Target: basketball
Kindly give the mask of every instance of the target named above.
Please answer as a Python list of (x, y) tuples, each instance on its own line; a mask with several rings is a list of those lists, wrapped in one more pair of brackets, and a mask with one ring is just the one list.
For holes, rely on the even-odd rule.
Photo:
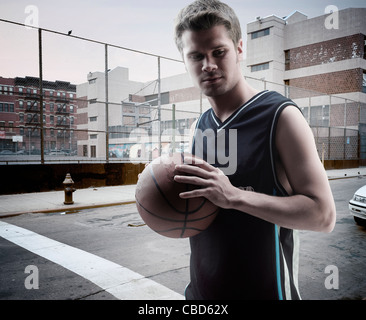
[(156, 159), (147, 166), (141, 174), (138, 181), (135, 192), (136, 204), (139, 214), (146, 224), (153, 230), (161, 235), (172, 238), (182, 238), (191, 237), (196, 235), (207, 228), (215, 218), (218, 212), (218, 207), (213, 204), (205, 198), (201, 198), (183, 199), (178, 196), (182, 192), (192, 190), (198, 186), (179, 183), (174, 181), (174, 177), (176, 173), (175, 166), (184, 163), (184, 153), (175, 153), (168, 155), (164, 155)]

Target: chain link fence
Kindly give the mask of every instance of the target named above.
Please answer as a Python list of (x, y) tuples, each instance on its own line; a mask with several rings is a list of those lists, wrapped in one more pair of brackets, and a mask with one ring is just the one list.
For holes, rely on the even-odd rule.
[[(158, 155), (172, 151), (188, 151), (190, 127), (200, 114), (210, 107), (207, 100), (192, 84), (181, 61), (115, 45), (45, 29), (29, 28), (22, 24), (0, 19), (0, 27), (4, 33), (14, 35), (2, 39), (3, 50), (0, 65), (0, 164), (14, 163), (101, 162), (141, 162), (148, 161)], [(360, 159), (359, 123), (366, 123), (366, 105), (359, 102), (245, 76), (250, 85), (260, 90), (274, 90), (292, 99), (299, 106), (313, 131), (320, 158), (327, 160), (350, 159)]]
[(311, 128), (314, 136), (319, 156), (323, 160), (357, 160), (364, 157), (360, 155), (361, 143), (360, 145), (359, 125), (366, 122), (366, 104), (334, 95), (327, 95), (313, 91), (279, 84), (259, 79), (249, 77), (245, 77), (247, 81), (257, 89), (270, 90), (274, 90), (293, 100), (298, 105)]

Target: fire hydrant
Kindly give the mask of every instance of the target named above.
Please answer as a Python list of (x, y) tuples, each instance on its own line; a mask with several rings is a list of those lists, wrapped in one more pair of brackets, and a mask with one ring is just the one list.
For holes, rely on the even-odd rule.
[(70, 205), (74, 203), (73, 198), (73, 192), (77, 191), (76, 190), (76, 189), (72, 187), (74, 183), (74, 182), (72, 179), (70, 174), (68, 172), (67, 174), (64, 181), (63, 180), (64, 187), (65, 199), (64, 204), (66, 205)]

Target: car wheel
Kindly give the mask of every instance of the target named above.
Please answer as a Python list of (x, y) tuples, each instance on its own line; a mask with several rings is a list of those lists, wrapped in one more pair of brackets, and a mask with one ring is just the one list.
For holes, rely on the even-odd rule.
[(354, 219), (357, 224), (358, 225), (362, 226), (366, 226), (366, 219), (362, 219), (358, 217), (354, 216)]

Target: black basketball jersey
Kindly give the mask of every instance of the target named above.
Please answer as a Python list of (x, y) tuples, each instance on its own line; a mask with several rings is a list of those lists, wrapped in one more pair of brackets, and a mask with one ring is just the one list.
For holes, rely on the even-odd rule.
[[(280, 227), (240, 211), (221, 209), (217, 217), (208, 229), (195, 236), (190, 238), (191, 252), (190, 275), (192, 280), (186, 289), (186, 299), (280, 299), (301, 299), (298, 290), (298, 237), (296, 231)], [(225, 172), (233, 185), (240, 188), (270, 195), (289, 196), (278, 180), (275, 165), (276, 150), (275, 141), (276, 127), (281, 111), (289, 105), (296, 106), (292, 101), (273, 91), (263, 91), (256, 95), (235, 112), (223, 123), (217, 118), (212, 109), (202, 114), (197, 123), (192, 152)]]

